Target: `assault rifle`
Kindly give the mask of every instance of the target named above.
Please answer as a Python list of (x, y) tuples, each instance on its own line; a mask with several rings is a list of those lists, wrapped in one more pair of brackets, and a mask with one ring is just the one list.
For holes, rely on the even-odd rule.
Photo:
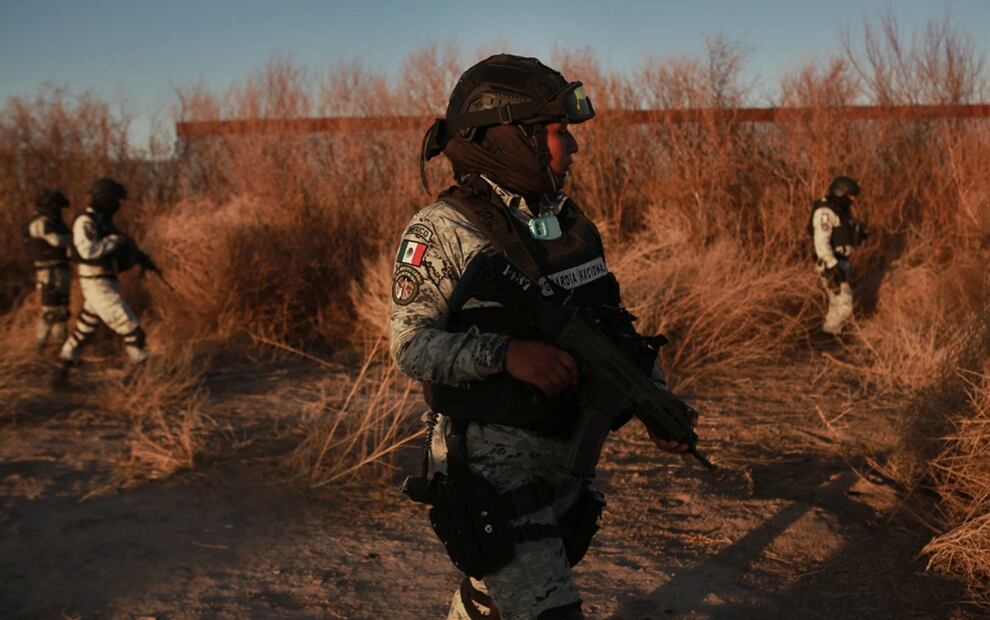
[(149, 271), (155, 275), (167, 289), (173, 293), (177, 293), (175, 289), (169, 281), (165, 277), (163, 273), (156, 263), (152, 260), (150, 256), (142, 252), (138, 262), (142, 276), (145, 272)]
[(544, 299), (541, 292), (545, 281), (538, 284), (502, 256), (494, 256), (490, 266), (517, 300), (534, 316), (544, 337), (574, 357), (584, 374), (579, 387), (580, 417), (566, 464), (569, 470), (582, 477), (594, 477), (603, 444), (615, 421), (630, 413), (641, 421), (652, 434), (667, 441), (673, 440), (688, 446), (687, 452), (696, 458), (709, 472), (721, 478), (720, 470), (697, 449), (698, 436), (693, 429), (698, 413), (668, 390), (655, 384), (639, 366), (606, 335), (601, 319), (592, 309), (565, 305), (557, 306)]
[(117, 268), (118, 272), (123, 272), (135, 266), (140, 268), (140, 275), (143, 276), (147, 272), (153, 273), (172, 294), (176, 292), (173, 286), (165, 277), (161, 270), (149, 255), (139, 248), (135, 241), (130, 237), (123, 234), (124, 238), (124, 242), (116, 254)]

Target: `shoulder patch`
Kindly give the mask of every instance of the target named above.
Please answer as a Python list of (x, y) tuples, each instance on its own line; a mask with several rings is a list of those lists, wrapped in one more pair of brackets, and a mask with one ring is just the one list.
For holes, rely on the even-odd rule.
[(420, 286), (423, 280), (421, 275), (414, 270), (406, 267), (399, 267), (394, 274), (392, 288), (392, 301), (398, 305), (407, 305), (416, 299), (419, 293)]
[(409, 239), (403, 239), (396, 257), (396, 262), (400, 264), (405, 264), (415, 266), (421, 266), (428, 244)]
[(432, 230), (425, 225), (417, 223), (412, 225), (407, 229), (406, 234), (417, 237), (428, 243), (432, 240), (433, 234)]

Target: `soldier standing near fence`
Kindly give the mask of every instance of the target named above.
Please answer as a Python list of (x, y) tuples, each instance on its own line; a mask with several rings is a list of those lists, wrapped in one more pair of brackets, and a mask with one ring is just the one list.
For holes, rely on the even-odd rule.
[(35, 209), (29, 222), (25, 228), (25, 238), (34, 267), (36, 286), (40, 294), (41, 314), (36, 325), (35, 342), (38, 352), (42, 354), (49, 340), (60, 344), (66, 339), (69, 314), (69, 303), (71, 279), (71, 270), (69, 264), (69, 252), (72, 240), (71, 229), (64, 223), (62, 210), (71, 203), (62, 192), (55, 189), (49, 189), (40, 193), (35, 202)]
[[(507, 244), (522, 252), (508, 252), (520, 260), (526, 257), (556, 286), (547, 299), (595, 308), (614, 318), (618, 329), (636, 339), (631, 316), (622, 309), (617, 281), (607, 268), (599, 232), (571, 198), (560, 191), (578, 145), (567, 125), (591, 120), (595, 114), (580, 82), (571, 82), (533, 58), (498, 54), (479, 63), (463, 74), (451, 95), (445, 119), (439, 119), (424, 137), (423, 158), (446, 155), (458, 183), (414, 217), (403, 233), (393, 272), (390, 348), (399, 366), (408, 375), (421, 381), (432, 410), (428, 417), (431, 438), (424, 465), (436, 479), (450, 480), (441, 503), (430, 510), (431, 520), (453, 559), (467, 574), (452, 601), (448, 618), (507, 618), (583, 618), (580, 599), (570, 568), (585, 554), (604, 504), (602, 496), (564, 466), (577, 409), (575, 385), (581, 380), (577, 363), (568, 353), (542, 340), (529, 315), (510, 303), (486, 278), (485, 259)], [(489, 502), (501, 506), (497, 541), (480, 554), (455, 548), (475, 534), (483, 539), (489, 531), (467, 532), (457, 526)], [(486, 216), (515, 222), (507, 236), (495, 240), (484, 223)], [(641, 362), (656, 382), (663, 382), (655, 349), (649, 349)], [(660, 448), (681, 452), (688, 447), (656, 439)]]
[(829, 299), (829, 306), (822, 328), (824, 332), (834, 335), (840, 334), (844, 325), (853, 315), (853, 299), (850, 281), (851, 272), (849, 259), (853, 251), (867, 236), (866, 228), (852, 216), (852, 206), (860, 192), (860, 188), (856, 180), (845, 176), (838, 176), (832, 181), (825, 196), (813, 202), (808, 228), (813, 240), (817, 269)]
[(145, 334), (139, 323), (137, 316), (123, 297), (118, 274), (136, 265), (144, 269), (158, 270), (150, 258), (140, 250), (132, 239), (117, 228), (112, 218), (127, 197), (126, 188), (112, 178), (100, 178), (90, 188), (90, 206), (74, 220), (72, 230), (75, 259), (78, 263), (78, 273), (84, 305), (77, 318), (74, 330), (62, 347), (60, 357), (63, 364), (59, 379), (66, 379), (70, 367), (78, 361), (82, 347), (91, 341), (99, 325), (103, 323), (123, 339), (128, 358), (134, 365), (142, 362), (149, 356), (145, 344)]

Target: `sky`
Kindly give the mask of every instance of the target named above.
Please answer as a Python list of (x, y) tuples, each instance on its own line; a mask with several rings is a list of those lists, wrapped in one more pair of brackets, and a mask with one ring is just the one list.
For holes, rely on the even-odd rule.
[(127, 109), (135, 116), (133, 131), (138, 142), (149, 134), (153, 122), (169, 122), (168, 109), (176, 101), (175, 90), (201, 81), (218, 90), (245, 78), (276, 53), (315, 70), (341, 59), (358, 60), (371, 71), (393, 76), (410, 53), (432, 43), (457, 42), (465, 52), (495, 42), (509, 44), (507, 51), (547, 59), (555, 46), (564, 49), (590, 48), (606, 68), (631, 71), (648, 56), (700, 53), (707, 35), (720, 34), (751, 47), (746, 76), (770, 89), (782, 71), (837, 48), (840, 31), (891, 10), (905, 33), (923, 26), (928, 19), (948, 15), (986, 51), (990, 44), (990, 0), (736, 0), (629, 0), (570, 1), (464, 0), (364, 0), (360, 2), (297, 0), (0, 0), (0, 100), (34, 94), (44, 83), (68, 87), (75, 93), (90, 91), (107, 100), (126, 100)]

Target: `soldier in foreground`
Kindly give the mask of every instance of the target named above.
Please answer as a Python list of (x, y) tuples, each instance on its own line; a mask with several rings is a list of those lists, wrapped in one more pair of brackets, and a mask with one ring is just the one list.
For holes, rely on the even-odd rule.
[(868, 236), (865, 227), (853, 217), (851, 208), (860, 192), (859, 184), (851, 177), (839, 176), (832, 181), (825, 196), (813, 202), (808, 228), (813, 240), (818, 272), (829, 299), (829, 306), (822, 328), (824, 332), (834, 335), (840, 334), (844, 325), (853, 316), (853, 299), (850, 281), (850, 254)]
[(69, 264), (69, 252), (72, 241), (71, 229), (64, 223), (62, 210), (71, 203), (62, 192), (55, 189), (44, 190), (37, 198), (33, 214), (25, 229), (25, 237), (34, 267), (36, 286), (40, 293), (41, 314), (36, 325), (35, 342), (38, 353), (43, 352), (49, 340), (60, 344), (66, 339), (69, 314), (69, 303), (71, 279), (71, 270)]
[(145, 270), (157, 271), (157, 267), (145, 253), (140, 250), (132, 239), (118, 229), (112, 219), (127, 196), (126, 188), (112, 178), (100, 178), (90, 188), (90, 203), (86, 211), (76, 218), (72, 227), (73, 245), (84, 305), (76, 320), (74, 331), (65, 341), (59, 354), (63, 365), (59, 379), (66, 379), (69, 368), (78, 361), (82, 347), (91, 341), (99, 325), (103, 323), (123, 339), (128, 358), (134, 365), (143, 362), (149, 354), (145, 346), (145, 334), (139, 323), (137, 316), (122, 296), (118, 274), (136, 265)]
[[(425, 469), (430, 470), (432, 499), (406, 485), (406, 492), (414, 499), (431, 503), (430, 520), (452, 559), (466, 575), (451, 604), (448, 618), (583, 618), (580, 598), (570, 569), (586, 552), (605, 502), (586, 477), (566, 465), (578, 417), (577, 393), (583, 374), (574, 358), (542, 335), (535, 316), (489, 268), (505, 258), (540, 284), (537, 296), (556, 306), (587, 308), (632, 350), (642, 374), (663, 386), (655, 340), (640, 338), (632, 327), (633, 317), (622, 308), (617, 281), (607, 268), (599, 232), (574, 201), (561, 191), (578, 144), (567, 125), (589, 121), (595, 114), (580, 82), (570, 82), (535, 59), (499, 54), (477, 64), (462, 75), (451, 96), (445, 118), (437, 120), (424, 138), (424, 159), (443, 154), (450, 162), (457, 183), (414, 217), (402, 235), (393, 276), (391, 318), (391, 352), (403, 372), (421, 381), (431, 409)], [(690, 446), (653, 437), (659, 447), (684, 453)], [(613, 423), (615, 429), (629, 419), (627, 415)]]

